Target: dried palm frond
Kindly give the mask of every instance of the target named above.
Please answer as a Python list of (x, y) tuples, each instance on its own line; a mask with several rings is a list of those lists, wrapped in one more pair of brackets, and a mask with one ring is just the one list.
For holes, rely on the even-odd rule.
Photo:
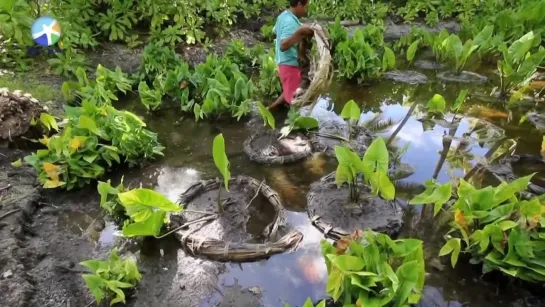
[(332, 59), (330, 52), (330, 47), (329, 35), (323, 27), (316, 22), (309, 26), (314, 30), (314, 38), (316, 42), (317, 54), (316, 58), (312, 62), (310, 70), (311, 70), (310, 74), (313, 78), (307, 90), (293, 99), (293, 106), (300, 107), (310, 104), (314, 105), (320, 95), (324, 94), (328, 89), (331, 84), (333, 74)]

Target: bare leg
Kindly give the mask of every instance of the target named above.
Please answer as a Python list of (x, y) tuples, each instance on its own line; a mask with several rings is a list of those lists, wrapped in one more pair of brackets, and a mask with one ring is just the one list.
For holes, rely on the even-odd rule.
[(274, 103), (267, 107), (267, 109), (271, 110), (274, 109), (285, 102), (285, 100), (283, 94), (281, 94), (276, 100)]

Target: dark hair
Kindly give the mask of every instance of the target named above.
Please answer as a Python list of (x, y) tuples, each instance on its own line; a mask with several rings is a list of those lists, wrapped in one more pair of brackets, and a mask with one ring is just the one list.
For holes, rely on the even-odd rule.
[(306, 5), (308, 2), (308, 0), (289, 0), (290, 5), (291, 7), (295, 7), (299, 5), (300, 4), (302, 5)]

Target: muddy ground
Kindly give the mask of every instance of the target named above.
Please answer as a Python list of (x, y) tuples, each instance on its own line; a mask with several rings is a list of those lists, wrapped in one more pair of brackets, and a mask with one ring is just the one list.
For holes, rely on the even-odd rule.
[[(78, 191), (61, 193), (41, 191), (33, 170), (26, 167), (14, 168), (9, 164), (29, 153), (22, 150), (0, 149), (0, 158), (0, 232), (3, 238), (0, 242), (0, 278), (1, 306), (21, 307), (34, 306), (46, 307), (69, 306), (96, 306), (81, 277), (85, 269), (78, 263), (84, 260), (96, 258), (104, 259), (115, 244), (124, 254), (135, 252), (144, 278), (126, 306), (198, 306), (216, 293), (221, 293), (222, 299), (210, 303), (219, 306), (261, 306), (260, 293), (236, 285), (223, 287), (217, 284), (217, 276), (226, 270), (224, 263), (214, 262), (188, 256), (182, 251), (177, 240), (170, 238), (159, 241), (150, 240), (139, 243), (117, 239), (117, 245), (110, 232), (106, 234), (109, 239), (100, 238), (105, 235), (103, 218), (100, 212), (98, 197), (94, 188), (89, 187)], [(218, 288), (223, 288), (223, 294)]]

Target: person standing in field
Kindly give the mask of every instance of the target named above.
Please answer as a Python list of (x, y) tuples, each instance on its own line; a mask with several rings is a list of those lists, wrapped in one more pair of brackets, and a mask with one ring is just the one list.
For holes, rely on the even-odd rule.
[(291, 105), (295, 93), (301, 82), (301, 72), (298, 62), (298, 44), (305, 38), (313, 35), (313, 30), (309, 27), (300, 23), (299, 19), (307, 14), (308, 0), (290, 0), (290, 8), (281, 13), (278, 17), (273, 30), (276, 36), (275, 53), (275, 58), (279, 73), (283, 91), (276, 101), (267, 108), (273, 109), (284, 103)]

